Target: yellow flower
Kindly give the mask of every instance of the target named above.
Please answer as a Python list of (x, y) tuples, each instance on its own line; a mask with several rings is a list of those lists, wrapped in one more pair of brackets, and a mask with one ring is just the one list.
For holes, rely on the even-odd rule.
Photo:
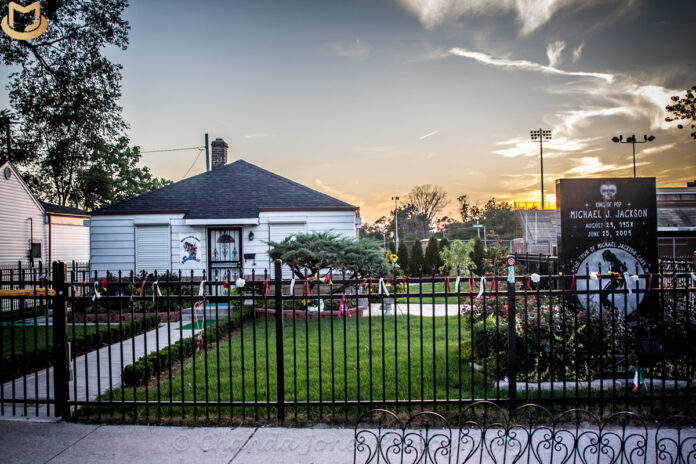
[(398, 256), (397, 255), (392, 253), (393, 254), (390, 254), (389, 258), (392, 262), (396, 262), (398, 260)]

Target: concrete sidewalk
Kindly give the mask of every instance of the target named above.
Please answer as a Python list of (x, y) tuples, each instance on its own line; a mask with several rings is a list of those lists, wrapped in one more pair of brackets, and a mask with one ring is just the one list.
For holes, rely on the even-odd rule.
[(306, 428), (300, 429), (277, 428), (181, 427), (124, 425), (92, 425), (48, 422), (0, 421), (0, 461), (4, 463), (81, 463), (119, 464), (156, 463), (225, 463), (340, 464), (353, 463), (353, 429)]
[[(338, 428), (222, 427), (189, 427), (122, 425), (96, 425), (54, 422), (32, 422), (25, 420), (0, 420), (0, 463), (64, 463), (135, 464), (139, 463), (310, 464), (349, 464), (353, 462), (354, 432), (353, 428)], [(695, 428), (650, 428), (628, 427), (603, 429), (601, 441), (603, 445), (600, 462), (624, 462), (667, 463), (678, 462), (679, 456), (691, 463), (696, 433)], [(473, 452), (471, 438), (480, 443), (480, 436), (475, 429), (466, 429), (469, 440), (461, 440), (456, 427), (452, 432), (452, 453), (441, 453), (440, 442), (447, 430), (430, 429), (431, 457), (438, 456), (433, 462), (464, 462), (482, 464), (512, 462), (513, 454), (520, 452), (519, 438), (523, 436), (522, 429), (512, 429), (508, 448), (497, 441), (498, 429), (489, 429), (487, 453), (481, 456), (481, 445)], [(551, 447), (543, 445), (549, 436), (547, 428), (538, 428), (534, 439), (536, 455), (522, 456), (520, 462), (564, 463), (569, 462), (597, 462), (598, 457), (596, 428), (577, 430), (578, 454), (567, 455), (575, 444), (572, 425), (569, 430), (559, 430), (556, 436), (557, 446)], [(402, 456), (393, 447), (395, 437), (390, 430), (383, 429), (382, 453), (388, 453), (393, 462), (413, 462), (415, 448), (422, 451), (422, 429), (408, 438), (412, 450)], [(366, 451), (375, 450), (371, 438), (377, 430), (368, 428), (359, 438), (370, 445), (358, 454), (358, 463), (366, 462)]]

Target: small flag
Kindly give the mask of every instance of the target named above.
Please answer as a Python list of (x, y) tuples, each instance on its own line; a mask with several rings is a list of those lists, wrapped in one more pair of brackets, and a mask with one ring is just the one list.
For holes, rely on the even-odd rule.
[(644, 383), (644, 379), (642, 373), (639, 368), (638, 363), (636, 363), (636, 365), (633, 379), (632, 383), (633, 385), (632, 392), (637, 392), (642, 384)]

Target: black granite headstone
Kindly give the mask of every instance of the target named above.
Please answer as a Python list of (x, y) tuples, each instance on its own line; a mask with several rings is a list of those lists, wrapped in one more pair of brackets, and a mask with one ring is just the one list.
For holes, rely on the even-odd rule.
[[(643, 303), (644, 293), (632, 291), (638, 288), (645, 290), (648, 283), (646, 274), (656, 272), (658, 263), (657, 240), (656, 178), (599, 178), (595, 179), (562, 179), (556, 181), (556, 191), (560, 220), (559, 254), (562, 272), (576, 275), (576, 284), (580, 301), (586, 308), (613, 307), (626, 314), (631, 314)], [(582, 295), (589, 285), (590, 290), (603, 289), (602, 295)]]

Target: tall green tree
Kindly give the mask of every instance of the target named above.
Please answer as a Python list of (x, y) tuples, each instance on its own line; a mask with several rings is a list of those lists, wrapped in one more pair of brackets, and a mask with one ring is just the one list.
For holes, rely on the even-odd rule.
[(470, 252), (470, 257), (473, 264), (473, 270), (476, 275), (483, 275), (485, 269), (485, 265), (484, 261), (485, 255), (483, 243), (477, 236), (476, 238), (472, 239), (473, 245)]
[[(696, 86), (694, 86), (690, 89), (687, 89), (684, 97), (674, 96), (671, 97), (672, 104), (666, 107), (666, 111), (672, 115), (664, 119), (668, 122), (679, 121), (687, 121), (686, 126), (690, 126), (691, 130), (696, 128)], [(680, 123), (676, 126), (680, 129), (684, 129), (685, 125)], [(690, 134), (696, 141), (696, 130)]]
[(439, 241), (439, 250), (440, 254), (447, 248), (448, 248), (450, 244), (449, 240), (445, 237)]
[[(413, 243), (409, 257), (409, 263), (410, 271), (411, 275), (419, 275), (419, 267), (423, 267), (423, 262), (424, 258), (423, 253), (421, 242), (418, 240)], [(422, 272), (428, 272), (425, 268)]]
[(389, 253), (394, 254), (396, 254), (397, 250), (397, 248), (395, 243), (393, 240), (389, 240), (387, 248)]
[(409, 268), (410, 270), (408, 247), (404, 241), (400, 241), (399, 246), (397, 251), (398, 259), (397, 264), (403, 269)]
[[(105, 54), (106, 48), (126, 50), (128, 43), (128, 22), (123, 18), (128, 0), (91, 1), (87, 0), (42, 1), (42, 14), (47, 17), (48, 29), (40, 37), (30, 41), (18, 41), (0, 33), (0, 54), (3, 64), (19, 70), (11, 74), (7, 88), (16, 119), (16, 142), (13, 146), (27, 148), (16, 153), (31, 153), (31, 156), (13, 156), (24, 176), (34, 188), (35, 193), (42, 199), (63, 205), (70, 204), (84, 207), (99, 203), (97, 196), (107, 198), (117, 192), (133, 192), (132, 174), (136, 176), (136, 194), (152, 187), (146, 181), (149, 173), (135, 171), (133, 151), (123, 150), (122, 137), (127, 126), (122, 117), (122, 109), (118, 103), (121, 93), (121, 65), (112, 62)], [(128, 164), (128, 175), (120, 176), (113, 173), (125, 169), (111, 169), (105, 174), (97, 172), (101, 167)], [(98, 182), (110, 178), (111, 192)], [(125, 158), (114, 163), (113, 157), (120, 154)]]
[(425, 185), (415, 186), (410, 190), (407, 196), (409, 203), (413, 206), (416, 213), (424, 216), (428, 223), (428, 227), (432, 226), (434, 219), (440, 214), (447, 203), (447, 195), (445, 190), (441, 186)]
[(438, 242), (437, 238), (433, 234), (428, 241), (426, 248), (423, 262), (424, 272), (430, 273), (434, 270), (437, 271), (441, 265)]

